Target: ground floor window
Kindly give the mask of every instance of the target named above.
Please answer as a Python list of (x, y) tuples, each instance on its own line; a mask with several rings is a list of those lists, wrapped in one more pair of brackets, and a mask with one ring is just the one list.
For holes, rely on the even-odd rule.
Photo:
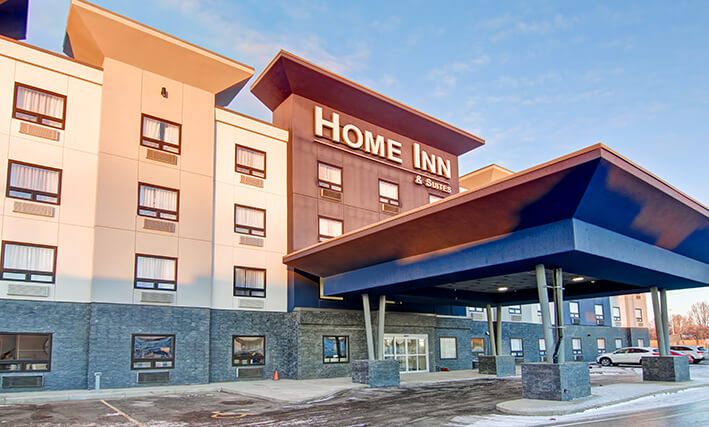
[(606, 352), (606, 342), (605, 338), (598, 338), (597, 341), (597, 348), (598, 354), (601, 354)]
[(349, 336), (323, 336), (323, 363), (349, 363)]
[(615, 341), (615, 345), (616, 349), (619, 349), (623, 347), (623, 342), (621, 338), (616, 338)]
[(582, 355), (582, 345), (581, 338), (572, 338), (572, 354), (575, 355)]
[(233, 366), (244, 366), (265, 365), (265, 336), (233, 336), (233, 355), (232, 362)]
[(141, 335), (132, 335), (132, 369), (174, 368), (175, 342), (175, 335)]
[(457, 359), (457, 341), (456, 337), (439, 337), (440, 359), (444, 360), (447, 359)]
[(471, 339), (471, 349), (472, 353), (485, 353), (485, 343), (484, 338), (483, 338), (476, 337)]
[(396, 359), (400, 364), (400, 372), (424, 372), (428, 371), (428, 339), (427, 335), (406, 335), (385, 335), (384, 350), (385, 359)]
[(51, 362), (51, 342), (52, 338), (51, 334), (40, 334), (28, 333), (22, 334), (0, 333), (0, 372), (44, 371), (49, 371)]
[(545, 357), (546, 355), (546, 343), (545, 339), (542, 338), (538, 340), (538, 342), (539, 352), (541, 357)]
[(234, 269), (234, 296), (241, 296), (266, 298), (266, 270), (264, 269), (235, 266)]
[(645, 345), (645, 340), (641, 338), (638, 338), (637, 343), (638, 343), (638, 347), (644, 347)]
[(510, 352), (512, 356), (521, 358), (524, 357), (523, 344), (522, 339), (516, 338), (511, 338), (510, 341)]

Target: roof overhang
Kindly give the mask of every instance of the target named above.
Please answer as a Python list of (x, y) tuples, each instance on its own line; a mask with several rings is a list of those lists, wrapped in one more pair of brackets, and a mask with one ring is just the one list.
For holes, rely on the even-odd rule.
[(29, 8), (29, 0), (0, 0), (0, 34), (18, 40), (24, 40), (27, 35), (28, 12)]
[[(536, 264), (542, 263), (588, 279), (568, 286), (570, 292), (578, 297), (643, 292), (652, 285), (674, 289), (709, 286), (709, 211), (703, 206), (602, 145), (596, 145), (506, 178), (474, 191), (465, 192), (287, 255), (284, 260), (289, 266), (324, 278), (324, 295), (341, 295), (368, 292), (449, 304), (478, 305), (484, 301), (509, 304), (536, 300), (535, 280), (530, 274)], [(507, 286), (510, 292), (501, 293), (488, 285), (497, 277), (503, 282), (520, 283)], [(528, 278), (513, 281), (503, 277), (520, 274)]]
[(67, 25), (65, 48), (67, 55), (95, 66), (102, 67), (105, 58), (111, 58), (207, 91), (215, 94), (219, 105), (227, 105), (255, 72), (253, 68), (154, 29), (82, 0), (72, 0)]
[(340, 111), (415, 140), (458, 156), (484, 144), (484, 139), (428, 115), (311, 63), (286, 51), (280, 51), (250, 87), (254, 95), (273, 111), (293, 93), (323, 104)]

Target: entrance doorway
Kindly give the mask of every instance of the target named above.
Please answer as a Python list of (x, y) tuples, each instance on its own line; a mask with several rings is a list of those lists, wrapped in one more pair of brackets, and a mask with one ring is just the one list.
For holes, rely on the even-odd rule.
[(420, 335), (408, 334), (399, 334), (395, 335), (385, 334), (384, 339), (384, 355), (385, 359), (396, 359), (400, 364), (400, 372), (429, 372), (428, 342), (428, 336), (424, 334)]

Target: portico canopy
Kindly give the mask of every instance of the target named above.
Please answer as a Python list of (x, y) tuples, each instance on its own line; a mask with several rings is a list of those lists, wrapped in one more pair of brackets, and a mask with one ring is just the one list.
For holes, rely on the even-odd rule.
[(294, 268), (323, 278), (325, 296), (342, 296), (366, 293), (404, 301), (471, 306), (490, 304), (508, 305), (538, 302), (534, 268), (538, 264), (564, 270), (565, 293), (568, 298), (581, 298), (646, 292), (656, 286), (670, 290), (709, 286), (709, 212), (707, 208), (606, 147), (599, 144), (515, 174), (477, 190), (461, 193), (284, 256), (284, 262)]

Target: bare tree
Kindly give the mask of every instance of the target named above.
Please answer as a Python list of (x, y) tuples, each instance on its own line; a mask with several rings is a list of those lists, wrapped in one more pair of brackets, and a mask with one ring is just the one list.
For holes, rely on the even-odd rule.
[(709, 304), (706, 302), (699, 302), (692, 305), (688, 314), (688, 316), (694, 324), (703, 328), (709, 328)]

